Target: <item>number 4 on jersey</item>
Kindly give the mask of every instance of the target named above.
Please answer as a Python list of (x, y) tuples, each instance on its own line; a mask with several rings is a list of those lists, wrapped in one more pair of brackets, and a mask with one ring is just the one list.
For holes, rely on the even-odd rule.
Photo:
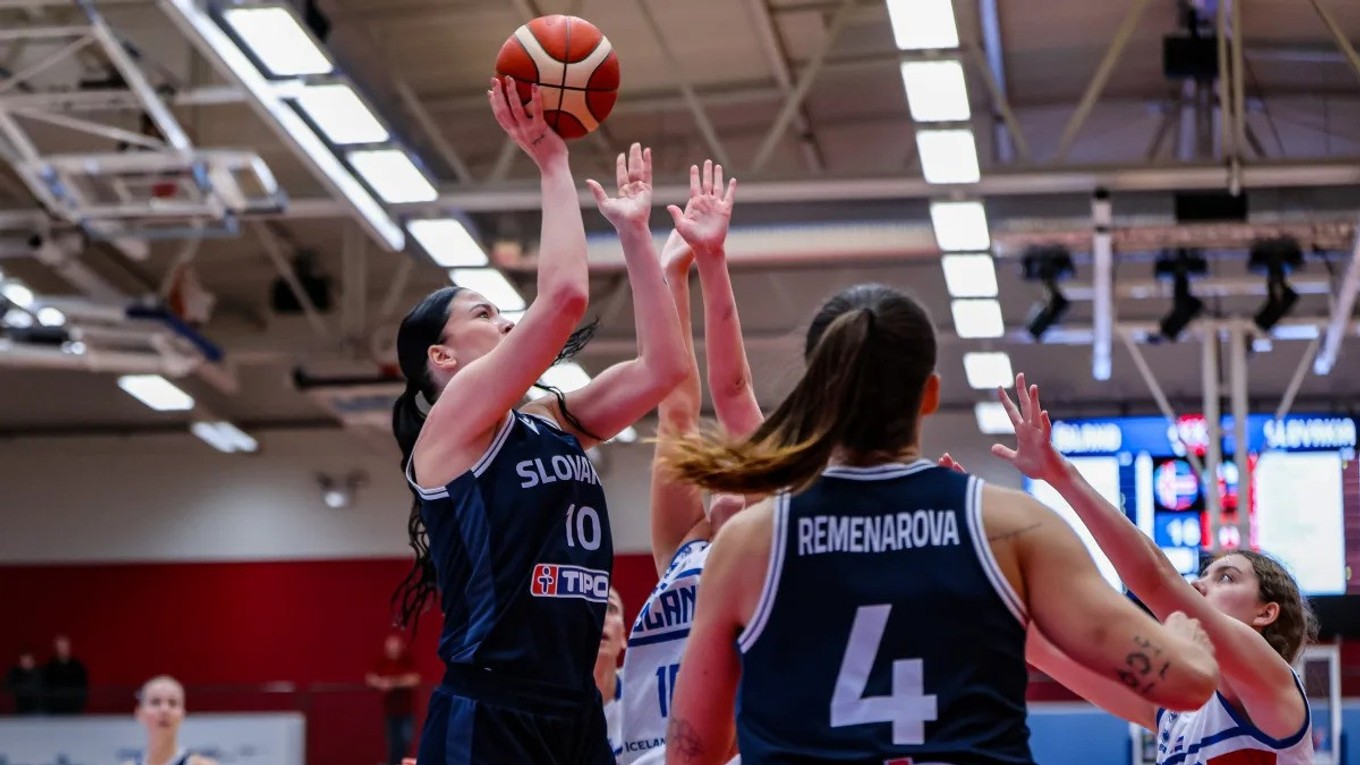
[(937, 696), (923, 693), (923, 661), (919, 659), (905, 659), (892, 661), (892, 695), (864, 697), (869, 675), (877, 655), (891, 609), (890, 605), (862, 606), (857, 609), (830, 706), (830, 726), (837, 727), (884, 722), (891, 722), (893, 727), (893, 743), (897, 745), (917, 745), (925, 743), (924, 723), (937, 720)]

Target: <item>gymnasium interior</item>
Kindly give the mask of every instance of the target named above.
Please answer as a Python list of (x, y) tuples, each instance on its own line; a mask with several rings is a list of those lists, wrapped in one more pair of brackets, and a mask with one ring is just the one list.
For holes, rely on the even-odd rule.
[[(411, 564), (406, 522), (411, 503), (391, 429), (391, 404), (404, 387), (393, 348), (400, 317), (429, 292), (458, 280), (516, 314), (534, 299), (541, 208), (536, 169), (495, 124), (485, 94), (501, 47), (520, 25), (553, 13), (586, 18), (606, 35), (620, 63), (617, 102), (597, 129), (569, 144), (588, 236), (593, 341), (544, 380), (570, 391), (637, 351), (633, 304), (619, 241), (583, 181), (611, 182), (616, 155), (638, 141), (654, 152), (653, 232), (659, 247), (673, 228), (664, 206), (686, 202), (689, 166), (711, 158), (739, 181), (727, 252), (757, 399), (768, 413), (799, 378), (807, 320), (826, 297), (852, 283), (879, 282), (907, 290), (930, 309), (940, 340), (941, 409), (924, 426), (927, 455), (948, 453), (983, 480), (1029, 491), (1081, 526), (1046, 485), (1031, 485), (988, 450), (1012, 432), (994, 392), (1021, 371), (1042, 388), (1058, 447), (1190, 577), (1204, 554), (1249, 544), (1280, 557), (1312, 600), (1322, 631), (1298, 665), (1311, 703), (1317, 763), (1360, 763), (1346, 732), (1360, 716), (1360, 466), (1355, 457), (1360, 364), (1360, 3), (1341, 0), (0, 0), (0, 614), (4, 671), (26, 651), (45, 664), (59, 635), (89, 672), (79, 713), (19, 715), (12, 693), (0, 693), (0, 765), (91, 765), (131, 760), (142, 745), (133, 696), (146, 679), (168, 673), (184, 685), (189, 715), (181, 738), (226, 765), (373, 765), (385, 756), (381, 700), (364, 678), (393, 630), (391, 595)], [(607, 495), (616, 553), (613, 576), (629, 624), (657, 581), (648, 534), (654, 415), (589, 452)], [(1134, 765), (1156, 762), (1151, 739), (1032, 670), (1029, 684), (1031, 742), (1040, 763)], [(415, 724), (440, 673), (438, 613), (404, 635), (420, 675)], [(702, 317), (695, 286), (695, 339), (703, 359)], [(1120, 578), (1085, 535), (1112, 587)]]

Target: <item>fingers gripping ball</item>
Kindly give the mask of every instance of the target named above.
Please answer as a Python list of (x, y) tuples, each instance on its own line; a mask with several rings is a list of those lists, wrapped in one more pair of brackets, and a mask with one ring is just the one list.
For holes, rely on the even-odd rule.
[(562, 15), (550, 15), (535, 19), (517, 29), (504, 44), (497, 58), (496, 71), (498, 75), (513, 77), (522, 101), (529, 102), (531, 84), (538, 83), (542, 95), (545, 122), (565, 139), (580, 138), (597, 129), (614, 107), (620, 80), (618, 60), (609, 41), (593, 24), (578, 17)]

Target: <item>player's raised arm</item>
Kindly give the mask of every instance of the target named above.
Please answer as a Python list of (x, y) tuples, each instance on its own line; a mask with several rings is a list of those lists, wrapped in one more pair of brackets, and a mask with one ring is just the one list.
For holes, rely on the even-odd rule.
[(734, 177), (724, 188), (722, 166), (706, 160), (702, 170), (692, 165), (690, 173), (690, 200), (683, 212), (676, 206), (668, 207), (678, 231), (693, 250), (703, 288), (706, 352), (709, 385), (719, 422), (726, 432), (734, 438), (743, 438), (755, 430), (764, 419), (755, 396), (726, 256), (725, 243), (729, 228), (737, 182)]
[[(1299, 730), (1307, 716), (1306, 701), (1298, 689), (1288, 656), (1264, 637), (1263, 632), (1279, 620), (1285, 608), (1294, 609), (1301, 634), (1304, 613), (1296, 585), (1282, 569), (1278, 578), (1281, 585), (1278, 601), (1261, 597), (1260, 582), (1248, 552), (1215, 562), (1201, 581), (1193, 585), (1183, 578), (1152, 539), (1138, 529), (1125, 514), (1101, 496), (1051, 444), (1051, 419), (1040, 403), (1038, 386), (1027, 386), (1024, 374), (1016, 376), (1018, 407), (1002, 389), (998, 394), (1016, 429), (1016, 449), (995, 444), (993, 451), (1032, 479), (1048, 481), (1082, 520), (1130, 590), (1161, 620), (1179, 611), (1197, 620), (1213, 642), (1229, 693), (1241, 703), (1256, 725), (1273, 737), (1285, 738)], [(1257, 579), (1256, 608), (1238, 615), (1226, 613), (1207, 592), (1220, 583), (1243, 587), (1248, 577)], [(1302, 634), (1278, 641), (1296, 651)], [(1267, 569), (1268, 559), (1262, 559), (1261, 568)]]
[[(569, 418), (554, 412), (556, 419), (575, 434), (585, 447), (612, 437), (653, 409), (687, 374), (679, 320), (664, 278), (648, 223), (651, 211), (652, 167), (650, 150), (633, 143), (627, 155), (619, 155), (616, 168), (617, 196), (611, 198), (595, 180), (587, 181), (603, 214), (615, 225), (622, 245), (632, 293), (638, 342), (638, 357), (608, 368), (586, 386), (565, 396)], [(549, 408), (559, 407), (554, 401)]]

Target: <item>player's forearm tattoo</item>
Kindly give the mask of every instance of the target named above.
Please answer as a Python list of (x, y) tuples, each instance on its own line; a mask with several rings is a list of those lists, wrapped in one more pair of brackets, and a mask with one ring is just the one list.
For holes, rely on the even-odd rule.
[(693, 726), (682, 718), (672, 717), (668, 725), (666, 743), (668, 753), (676, 753), (682, 758), (681, 762), (693, 762), (698, 760), (704, 753), (702, 742)]
[(1124, 667), (1116, 668), (1116, 673), (1122, 683), (1141, 694), (1147, 694), (1154, 689), (1158, 680), (1164, 679), (1171, 662), (1163, 658), (1163, 650), (1150, 640), (1139, 636), (1134, 636), (1135, 649), (1126, 656)]

